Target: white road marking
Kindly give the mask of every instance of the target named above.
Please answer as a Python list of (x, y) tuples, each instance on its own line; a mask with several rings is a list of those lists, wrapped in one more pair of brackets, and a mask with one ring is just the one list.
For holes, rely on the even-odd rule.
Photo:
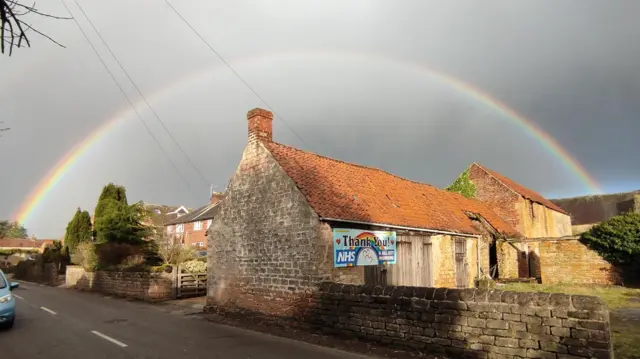
[(15, 296), (17, 298), (24, 300), (24, 298), (18, 295), (13, 294), (13, 296)]
[(108, 336), (97, 331), (92, 331), (92, 333), (100, 337), (117, 345), (124, 348), (125, 347), (127, 347), (127, 345), (119, 341)]
[(51, 314), (56, 315), (57, 313), (45, 307), (41, 307), (39, 308), (45, 311), (50, 313)]

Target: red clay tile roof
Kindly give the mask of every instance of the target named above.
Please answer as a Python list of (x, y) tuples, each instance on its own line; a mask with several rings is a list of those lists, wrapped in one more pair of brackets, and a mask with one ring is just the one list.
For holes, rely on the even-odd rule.
[(466, 198), (458, 194), (445, 191), (429, 185), (408, 180), (377, 169), (339, 161), (265, 140), (264, 144), (284, 170), (297, 185), (315, 212), (322, 218), (367, 222), (416, 228), (449, 231), (459, 233), (480, 234), (464, 211), (472, 212), (481, 215), (499, 232), (514, 236), (520, 236), (517, 231), (480, 201)]
[(568, 214), (567, 212), (555, 204), (538, 193), (523, 186), (508, 178), (477, 163), (472, 163), (495, 178), (513, 191), (525, 198), (542, 205), (548, 208), (553, 210), (564, 214)]
[(17, 248), (36, 249), (40, 248), (44, 242), (42, 242), (39, 240), (24, 239), (14, 238), (0, 238), (0, 248)]

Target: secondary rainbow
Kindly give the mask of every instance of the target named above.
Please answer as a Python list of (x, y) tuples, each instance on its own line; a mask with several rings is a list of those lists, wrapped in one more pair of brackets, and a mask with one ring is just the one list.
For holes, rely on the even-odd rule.
[[(423, 64), (407, 62), (403, 60), (376, 55), (356, 53), (318, 52), (296, 52), (292, 53), (268, 54), (261, 56), (232, 62), (233, 67), (253, 66), (275, 62), (300, 60), (305, 61), (330, 60), (367, 62), (376, 61), (392, 66), (400, 66), (437, 80), (490, 107), (519, 127), (534, 140), (539, 143), (566, 168), (592, 193), (601, 193), (600, 187), (579, 162), (572, 156), (550, 135), (529, 120), (490, 95), (471, 85), (438, 70)], [(97, 129), (90, 134), (58, 161), (54, 167), (45, 175), (19, 207), (12, 218), (23, 224), (27, 223), (47, 196), (82, 157), (119, 124), (135, 116), (135, 111), (128, 105), (109, 118)], [(185, 89), (205, 80), (213, 74), (230, 70), (221, 64), (216, 64), (194, 72), (147, 96), (150, 103), (156, 103), (164, 100), (171, 94)], [(134, 104), (141, 114), (148, 109), (143, 99)]]

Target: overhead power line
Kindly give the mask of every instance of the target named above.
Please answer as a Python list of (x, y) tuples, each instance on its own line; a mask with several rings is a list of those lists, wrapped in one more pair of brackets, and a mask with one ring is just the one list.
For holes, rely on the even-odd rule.
[(115, 84), (126, 99), (130, 106), (134, 111), (137, 117), (144, 126), (147, 132), (155, 142), (162, 153), (172, 166), (176, 172), (191, 190), (191, 186), (167, 153), (158, 140), (153, 134), (149, 127), (143, 119), (131, 100), (117, 80), (95, 47), (82, 27), (74, 16), (64, 0), (60, 0), (84, 37), (108, 73)]
[(172, 140), (180, 151), (185, 157), (191, 166), (199, 176), (200, 178), (207, 186), (211, 184), (197, 167), (170, 131), (166, 126), (137, 85), (136, 83), (129, 74), (105, 40), (99, 31), (88, 16), (78, 1), (79, 0), (74, 0), (77, 6), (109, 52), (124, 73), (142, 98), (153, 114), (154, 116)]
[(281, 115), (277, 113), (259, 93), (229, 64), (204, 38), (177, 10), (168, 0), (163, 0), (171, 9), (199, 38), (232, 72), (259, 100), (275, 114), (277, 118), (283, 122), (289, 129), (292, 133), (300, 139), (300, 141), (309, 147), (311, 147), (284, 119)]

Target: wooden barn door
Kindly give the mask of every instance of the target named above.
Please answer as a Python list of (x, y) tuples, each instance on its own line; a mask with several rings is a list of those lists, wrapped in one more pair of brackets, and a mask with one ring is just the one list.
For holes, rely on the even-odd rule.
[(456, 284), (457, 288), (467, 288), (467, 277), (466, 244), (466, 240), (462, 238), (455, 238), (455, 255), (456, 277)]
[(423, 264), (421, 270), (423, 274), (423, 280), (420, 286), (430, 287), (434, 287), (433, 272), (432, 244), (425, 242), (422, 246), (422, 250)]
[(432, 255), (430, 239), (424, 236), (397, 236), (397, 261), (395, 265), (389, 265), (387, 275), (388, 284), (393, 285), (418, 286), (433, 286), (432, 263)]

